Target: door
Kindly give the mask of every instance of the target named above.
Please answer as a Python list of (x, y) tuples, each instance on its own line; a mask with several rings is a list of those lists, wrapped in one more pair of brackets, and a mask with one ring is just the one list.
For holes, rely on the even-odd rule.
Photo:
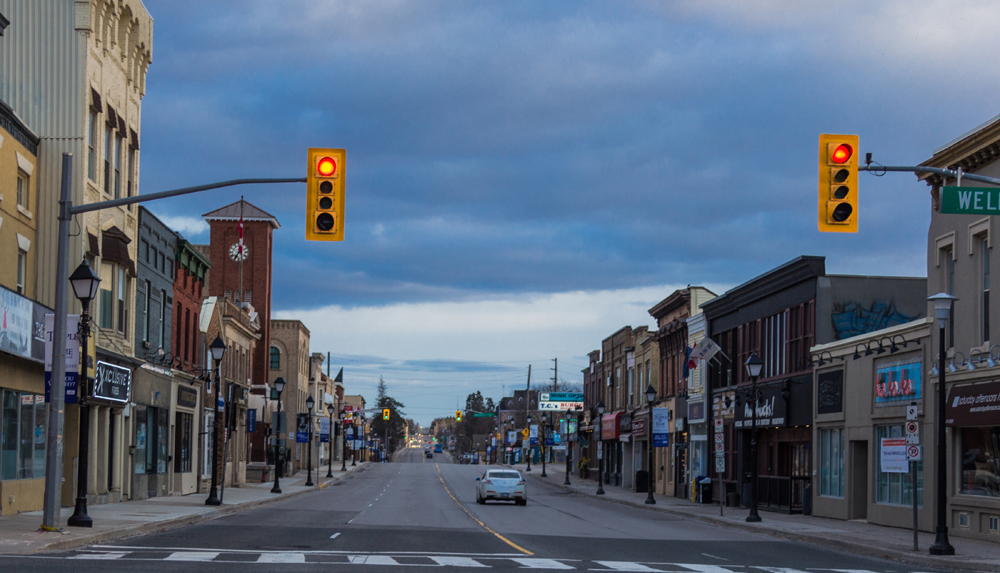
[(850, 506), (850, 519), (867, 519), (868, 493), (868, 441), (850, 441), (851, 480), (849, 484)]

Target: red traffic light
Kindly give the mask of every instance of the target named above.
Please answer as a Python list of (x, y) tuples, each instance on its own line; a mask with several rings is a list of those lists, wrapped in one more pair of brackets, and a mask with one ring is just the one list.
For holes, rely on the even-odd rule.
[(337, 167), (336, 161), (330, 157), (322, 157), (317, 164), (317, 171), (319, 176), (326, 177), (332, 176), (336, 173)]
[(833, 163), (840, 164), (846, 163), (853, 155), (853, 150), (848, 144), (841, 144), (836, 147), (831, 155), (831, 160)]

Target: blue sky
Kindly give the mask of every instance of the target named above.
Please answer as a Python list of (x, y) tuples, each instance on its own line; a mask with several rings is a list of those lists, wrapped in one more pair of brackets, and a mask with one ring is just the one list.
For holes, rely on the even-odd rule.
[(883, 164), (917, 164), (950, 140), (999, 113), (995, 103), (1000, 73), (987, 54), (997, 53), (1000, 7), (993, 2), (645, 2), (446, 2), (145, 0), (154, 21), (154, 49), (143, 106), (142, 189), (144, 193), (233, 177), (304, 177), (307, 146), (347, 148), (345, 242), (305, 243), (303, 184), (248, 188), (149, 205), (194, 242), (209, 240), (200, 214), (246, 195), (247, 199), (277, 216), (283, 227), (275, 234), (275, 316), (300, 318), (311, 329), (313, 351), (333, 352), (333, 369), (344, 366), (348, 390), (372, 397), (379, 375), (420, 423), (450, 412), (476, 388), (496, 398), (525, 381), (528, 363), (534, 366), (533, 379), (552, 376), (550, 358), (559, 357), (561, 380), (578, 382), (588, 352), (621, 326), (653, 324), (645, 310), (677, 288), (698, 283), (721, 292), (800, 254), (826, 255), (829, 273), (925, 275), (929, 191), (910, 174), (861, 175), (858, 235), (821, 234), (816, 231), (816, 158), (818, 133), (859, 133), (862, 149)]

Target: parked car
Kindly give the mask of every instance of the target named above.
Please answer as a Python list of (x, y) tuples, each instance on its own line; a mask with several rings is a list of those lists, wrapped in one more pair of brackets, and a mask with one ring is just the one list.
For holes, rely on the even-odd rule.
[(527, 502), (526, 483), (519, 471), (504, 469), (489, 469), (480, 477), (476, 478), (477, 484), (476, 502), (484, 505), (488, 500), (501, 501), (514, 501), (516, 505), (524, 506)]

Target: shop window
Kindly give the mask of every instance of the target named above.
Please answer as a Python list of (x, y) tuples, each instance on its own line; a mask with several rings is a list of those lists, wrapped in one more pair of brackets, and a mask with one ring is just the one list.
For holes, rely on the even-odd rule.
[(175, 426), (175, 440), (174, 469), (175, 473), (190, 473), (192, 470), (192, 439), (193, 415), (181, 412), (177, 412)]
[(40, 478), (44, 477), (46, 433), (46, 415), (44, 396), (7, 390), (3, 390), (0, 426), (2, 433), (0, 440), (0, 479), (6, 480)]
[(844, 448), (843, 429), (820, 429), (820, 496), (844, 498)]
[(280, 350), (276, 347), (272, 346), (270, 349), (270, 369), (275, 370), (280, 369)]
[(169, 438), (168, 429), (169, 431), (169, 412), (167, 408), (156, 408), (157, 417), (156, 421), (157, 425), (156, 440), (157, 447), (156, 466), (156, 473), (161, 474), (165, 474), (167, 469)]
[[(203, 418), (204, 424), (202, 431), (202, 446), (201, 451), (203, 452), (202, 469), (202, 478), (211, 478), (212, 464), (214, 449), (213, 434), (215, 413), (210, 409), (205, 409)], [(216, 402), (216, 396), (210, 396), (209, 402)]]
[(963, 495), (972, 495), (996, 497), (1000, 495), (1000, 425), (991, 427), (972, 427), (960, 428), (961, 444), (961, 463), (959, 479), (959, 493)]
[[(876, 503), (912, 506), (913, 496), (912, 472), (902, 473), (885, 473), (881, 471), (881, 438), (901, 438), (905, 437), (902, 425), (877, 426), (875, 467), (876, 471)], [(923, 462), (916, 462), (917, 485), (917, 496), (918, 506), (922, 507), (923, 493)]]
[(135, 411), (136, 437), (134, 463), (134, 470), (137, 475), (146, 474), (146, 455), (148, 438), (147, 417), (147, 408), (144, 406), (136, 406)]

